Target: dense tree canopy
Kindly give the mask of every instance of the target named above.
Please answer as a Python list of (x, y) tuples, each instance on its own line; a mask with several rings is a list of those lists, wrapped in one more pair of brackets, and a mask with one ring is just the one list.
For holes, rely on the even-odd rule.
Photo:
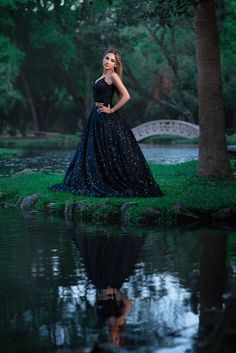
[[(198, 123), (197, 72), (195, 54), (195, 37), (192, 17), (172, 17), (177, 13), (193, 11), (189, 5), (190, 1), (145, 1), (141, 5), (131, 1), (113, 0), (111, 6), (107, 0), (88, 1), (62, 0), (0, 0), (0, 92), (0, 129), (14, 134), (19, 131), (23, 134), (32, 129), (71, 132), (81, 130), (92, 104), (91, 81), (101, 75), (101, 58), (107, 46), (118, 47), (122, 53), (124, 65), (124, 80), (130, 91), (132, 99), (123, 110), (131, 127), (145, 121), (166, 118), (180, 119)], [(218, 7), (218, 22), (220, 33), (225, 104), (228, 128), (232, 130), (235, 107), (234, 92), (236, 88), (235, 70), (236, 50), (234, 41), (236, 6), (233, 0), (229, 0)]]

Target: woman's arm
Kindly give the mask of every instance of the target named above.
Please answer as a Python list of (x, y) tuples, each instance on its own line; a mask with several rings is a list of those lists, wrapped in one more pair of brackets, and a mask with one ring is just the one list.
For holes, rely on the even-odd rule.
[(116, 87), (118, 90), (120, 94), (120, 97), (118, 101), (115, 105), (111, 110), (111, 113), (113, 113), (117, 110), (121, 108), (124, 104), (126, 104), (129, 99), (130, 99), (130, 95), (128, 91), (118, 75), (115, 73), (114, 72), (111, 76), (112, 82)]
[(129, 92), (128, 91), (118, 75), (115, 73), (114, 73), (108, 78), (110, 78), (112, 82), (116, 87), (120, 94), (120, 97), (118, 101), (114, 106), (112, 109), (109, 104), (108, 107), (107, 107), (103, 105), (100, 107), (99, 108), (98, 112), (103, 112), (108, 114), (112, 114), (113, 113), (117, 110), (121, 108), (130, 98)]

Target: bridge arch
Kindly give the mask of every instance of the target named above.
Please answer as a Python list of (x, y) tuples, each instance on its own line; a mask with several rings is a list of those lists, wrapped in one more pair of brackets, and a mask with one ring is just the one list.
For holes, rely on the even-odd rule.
[(199, 137), (199, 126), (188, 122), (177, 120), (158, 120), (154, 121), (151, 121), (140, 125), (133, 128), (132, 131), (135, 137), (138, 142), (148, 137), (159, 135), (170, 135), (183, 137), (191, 139)]

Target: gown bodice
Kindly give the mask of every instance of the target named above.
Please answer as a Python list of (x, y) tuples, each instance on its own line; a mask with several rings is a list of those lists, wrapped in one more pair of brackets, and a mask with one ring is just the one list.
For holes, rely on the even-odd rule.
[(96, 82), (94, 80), (93, 85), (93, 91), (94, 101), (96, 102), (103, 103), (106, 105), (110, 104), (111, 106), (112, 104), (112, 98), (116, 89), (115, 85), (113, 84), (109, 84), (105, 81), (104, 77), (103, 79), (101, 79)]

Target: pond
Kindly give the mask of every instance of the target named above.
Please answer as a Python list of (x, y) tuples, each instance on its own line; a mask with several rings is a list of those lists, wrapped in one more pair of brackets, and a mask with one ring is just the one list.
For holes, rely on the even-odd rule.
[(0, 208), (0, 333), (0, 351), (5, 353), (70, 352), (110, 352), (169, 353), (198, 352), (199, 342), (199, 334), (204, 335), (211, 332), (222, 311), (229, 296), (236, 288), (236, 231), (225, 228), (175, 229), (159, 229), (128, 228), (124, 225), (110, 226), (88, 224), (40, 215), (36, 213), (22, 213), (16, 209)]
[[(47, 150), (49, 151), (41, 150), (37, 150), (25, 150), (23, 157), (8, 157), (0, 160), (0, 176), (10, 175), (16, 172), (18, 172), (26, 168), (30, 168), (35, 171), (42, 170), (60, 172), (64, 172), (73, 156), (74, 150)], [(198, 158), (198, 146), (160, 145), (154, 145), (140, 144), (141, 148), (148, 162), (160, 164), (171, 164), (180, 163), (196, 159)]]

